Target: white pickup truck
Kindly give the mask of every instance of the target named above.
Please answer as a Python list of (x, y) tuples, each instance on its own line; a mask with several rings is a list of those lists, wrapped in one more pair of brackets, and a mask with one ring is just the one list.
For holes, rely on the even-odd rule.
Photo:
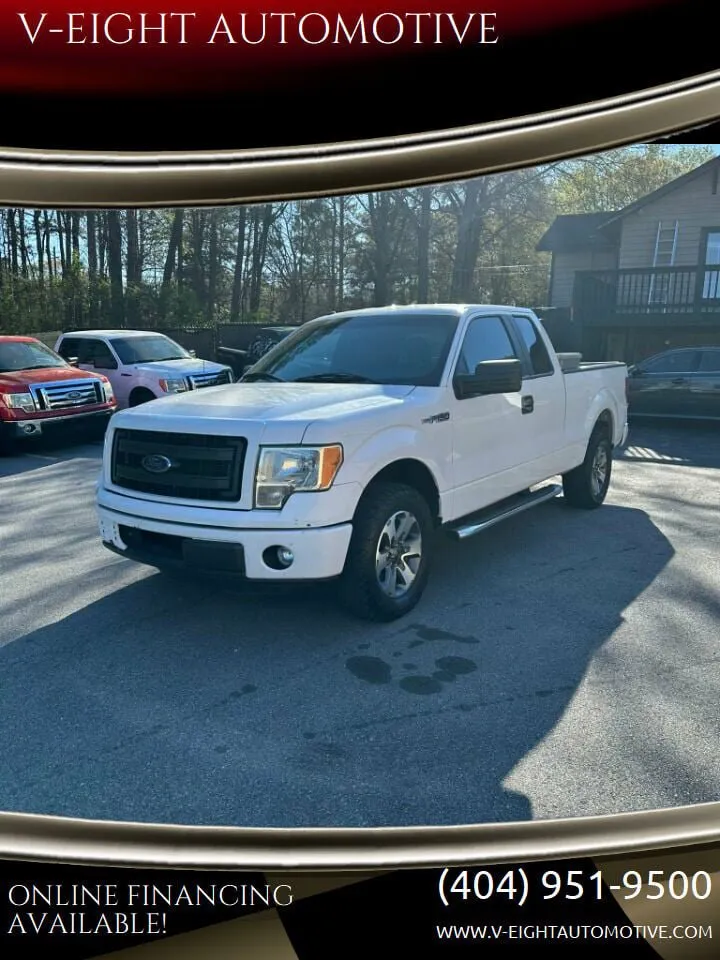
[(233, 382), (235, 378), (230, 366), (200, 359), (165, 335), (155, 331), (121, 330), (83, 330), (63, 333), (56, 342), (55, 349), (60, 356), (80, 369), (92, 371), (104, 375), (112, 385), (118, 408), (133, 407), (164, 396)]
[(338, 579), (340, 597), (355, 615), (372, 620), (393, 620), (414, 608), (425, 588), (438, 532), (444, 531), (462, 539), (561, 493), (571, 507), (596, 508), (604, 501), (610, 480), (613, 450), (627, 441), (626, 365), (619, 363), (579, 363), (579, 356), (556, 354), (540, 322), (531, 310), (504, 306), (433, 304), (379, 308), (332, 314), (306, 323), (259, 360), (238, 383), (175, 396), (115, 414), (106, 436), (97, 501), (102, 542), (115, 553), (160, 569), (175, 568), (260, 581), (309, 581)]

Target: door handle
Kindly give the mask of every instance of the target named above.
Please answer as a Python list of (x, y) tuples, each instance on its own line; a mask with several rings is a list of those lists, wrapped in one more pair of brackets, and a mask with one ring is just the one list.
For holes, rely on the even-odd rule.
[(686, 378), (682, 377), (678, 378), (676, 378), (671, 381), (672, 384), (681, 384), (686, 382)]
[(528, 414), (534, 411), (534, 398), (529, 395), (522, 397), (521, 404), (521, 410), (522, 414)]

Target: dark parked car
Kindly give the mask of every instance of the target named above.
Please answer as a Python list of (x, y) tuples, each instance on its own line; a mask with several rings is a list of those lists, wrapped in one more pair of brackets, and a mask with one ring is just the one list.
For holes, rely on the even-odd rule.
[(703, 346), (673, 349), (655, 355), (629, 367), (628, 381), (629, 415), (697, 419), (720, 419), (720, 346)]
[(250, 343), (248, 349), (248, 364), (254, 364), (266, 353), (273, 347), (298, 328), (295, 326), (270, 326), (261, 328)]
[(278, 343), (295, 330), (298, 326), (269, 326), (260, 328), (250, 341), (247, 349), (240, 349), (220, 345), (217, 349), (219, 362), (230, 364), (237, 379), (266, 353)]

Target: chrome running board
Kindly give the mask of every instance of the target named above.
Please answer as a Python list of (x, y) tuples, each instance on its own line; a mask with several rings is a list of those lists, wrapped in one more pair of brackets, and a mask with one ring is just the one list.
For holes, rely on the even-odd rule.
[(514, 496), (503, 502), (505, 506), (495, 505), (465, 518), (461, 521), (450, 524), (445, 528), (450, 535), (457, 539), (465, 539), (481, 532), (503, 521), (519, 514), (533, 507), (557, 497), (562, 491), (562, 486), (558, 484), (551, 484), (539, 488), (531, 492)]

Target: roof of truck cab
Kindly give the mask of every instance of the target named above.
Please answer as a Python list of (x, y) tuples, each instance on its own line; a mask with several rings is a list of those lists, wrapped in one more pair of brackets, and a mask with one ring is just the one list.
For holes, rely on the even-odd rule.
[(531, 308), (509, 305), (469, 303), (430, 303), (405, 305), (401, 304), (384, 306), (344, 310), (333, 314), (326, 314), (323, 318), (346, 316), (369, 316), (394, 312), (401, 313), (429, 313), (462, 315), (469, 310), (512, 310), (518, 312), (532, 312)]
[(153, 330), (102, 329), (90, 329), (88, 330), (83, 330), (67, 331), (62, 334), (63, 337), (94, 336), (106, 337), (121, 336), (131, 338), (151, 335), (156, 336), (168, 336), (161, 331)]

